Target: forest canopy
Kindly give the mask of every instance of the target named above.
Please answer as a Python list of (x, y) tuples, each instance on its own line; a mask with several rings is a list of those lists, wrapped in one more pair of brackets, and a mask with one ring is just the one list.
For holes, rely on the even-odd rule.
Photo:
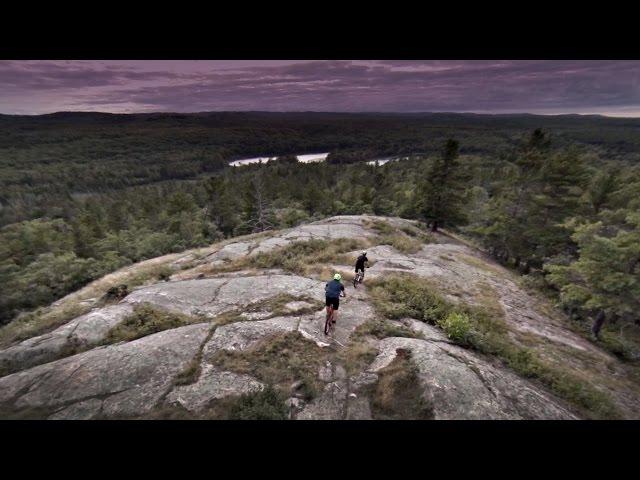
[[(166, 114), (117, 115), (84, 113), (65, 113), (32, 117), (0, 115), (0, 322), (7, 323), (20, 314), (47, 304), (106, 273), (133, 262), (210, 243), (231, 236), (294, 225), (332, 215), (368, 213), (418, 219), (469, 237), (502, 263), (520, 271), (526, 281), (554, 297), (576, 320), (584, 319), (601, 311), (614, 321), (630, 325), (638, 323), (640, 283), (640, 120), (568, 115), (551, 117), (527, 115), (400, 114), (222, 113), (182, 115)], [(229, 168), (228, 162), (253, 155), (278, 158), (266, 164)], [(326, 163), (297, 163), (295, 154), (330, 152)], [(381, 165), (367, 164), (372, 159), (407, 157)]]

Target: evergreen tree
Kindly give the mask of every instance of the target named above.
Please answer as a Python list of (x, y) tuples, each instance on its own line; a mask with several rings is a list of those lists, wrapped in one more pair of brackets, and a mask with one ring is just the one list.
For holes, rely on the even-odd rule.
[(536, 130), (509, 167), (504, 168), (501, 174), (503, 179), (496, 194), (490, 203), (488, 224), (475, 230), (485, 237), (485, 243), (496, 257), (506, 263), (511, 262), (527, 273), (531, 267), (541, 268), (545, 260), (554, 255), (569, 253), (573, 245), (568, 231), (564, 224), (571, 216), (579, 213), (581, 197), (586, 178), (586, 173), (581, 156), (573, 149), (552, 153), (549, 148), (549, 142), (540, 130)]
[(438, 226), (445, 224), (459, 224), (466, 220), (463, 208), (465, 197), (467, 179), (459, 161), (459, 145), (457, 141), (451, 139), (446, 142), (442, 155), (434, 160), (427, 172), (426, 178), (422, 187), (423, 196), (422, 213), (424, 219), (431, 223), (433, 231), (437, 231)]
[(616, 172), (614, 170), (606, 169), (597, 172), (593, 178), (587, 190), (586, 194), (587, 200), (592, 209), (594, 214), (599, 214), (602, 209), (607, 207), (611, 199), (611, 196), (619, 183)]
[(601, 221), (576, 226), (572, 237), (578, 245), (578, 259), (566, 265), (547, 265), (548, 280), (560, 289), (562, 302), (568, 307), (585, 311), (603, 311), (608, 317), (621, 318), (640, 323), (640, 251), (640, 211), (626, 211), (623, 223), (615, 225)]
[(267, 187), (262, 172), (258, 171), (253, 177), (245, 189), (243, 197), (244, 202), (243, 217), (242, 222), (238, 228), (238, 233), (243, 232), (243, 233), (250, 232), (251, 233), (260, 232), (274, 228), (275, 217), (270, 198), (268, 196)]

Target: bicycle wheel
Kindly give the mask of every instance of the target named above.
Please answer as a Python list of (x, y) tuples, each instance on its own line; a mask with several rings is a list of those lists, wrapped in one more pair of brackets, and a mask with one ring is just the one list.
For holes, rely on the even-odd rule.
[(325, 323), (324, 332), (325, 335), (329, 335), (330, 330), (333, 317), (333, 309), (334, 308), (330, 307), (329, 314), (326, 319)]

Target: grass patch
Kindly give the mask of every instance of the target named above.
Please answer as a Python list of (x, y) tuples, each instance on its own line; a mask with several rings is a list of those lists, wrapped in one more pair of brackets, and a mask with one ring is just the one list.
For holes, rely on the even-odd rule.
[(31, 312), (22, 314), (11, 322), (0, 329), (0, 345), (4, 346), (51, 331), (81, 315), (88, 313), (93, 306), (83, 305), (78, 302), (71, 302), (59, 308), (53, 307), (43, 307)]
[[(245, 312), (261, 312), (266, 311), (271, 312), (269, 316), (263, 319), (275, 317), (293, 315), (301, 315), (310, 313), (314, 313), (324, 308), (324, 303), (316, 299), (309, 297), (299, 297), (285, 293), (281, 293), (265, 300), (251, 304), (245, 307)], [(297, 302), (302, 300), (310, 305), (292, 310), (286, 307), (287, 303)]]
[(373, 362), (378, 353), (378, 348), (374, 345), (361, 338), (357, 338), (352, 335), (352, 341), (346, 348), (341, 350), (338, 356), (348, 374), (352, 375), (356, 373), (361, 372)]
[(316, 273), (328, 267), (322, 264), (351, 264), (356, 260), (345, 254), (354, 250), (364, 249), (369, 246), (369, 242), (359, 239), (351, 239), (341, 238), (332, 240), (314, 239), (303, 241), (294, 242), (267, 252), (262, 252), (255, 255), (242, 257), (228, 262), (223, 265), (211, 266), (201, 272), (208, 274), (226, 273), (247, 269), (281, 269), (299, 275), (308, 276), (312, 273)]
[(379, 420), (394, 419), (409, 420), (426, 420), (435, 418), (432, 405), (423, 398), (417, 368), (411, 361), (410, 352), (404, 349), (398, 349), (396, 357), (389, 365), (378, 372), (379, 378), (374, 388), (371, 400), (372, 418)]
[[(248, 320), (242, 316), (238, 310), (231, 310), (225, 312), (218, 315), (211, 321), (216, 327), (228, 324)], [(204, 318), (203, 321), (207, 321)]]
[(403, 325), (399, 325), (383, 319), (376, 319), (364, 323), (357, 328), (355, 335), (370, 335), (380, 339), (391, 337), (424, 338), (423, 335), (410, 329)]
[(403, 233), (409, 236), (415, 238), (419, 240), (423, 243), (439, 243), (437, 239), (430, 233), (422, 231), (416, 227), (410, 226), (412, 227), (404, 227), (400, 229)]
[(367, 247), (366, 242), (358, 239), (343, 239), (329, 241), (317, 239), (292, 243), (286, 246), (267, 252), (260, 253), (247, 259), (248, 266), (265, 269), (278, 268), (298, 274), (304, 275), (310, 261), (314, 263), (341, 263), (348, 260), (345, 253)]
[(174, 382), (174, 386), (189, 385), (195, 383), (198, 379), (200, 375), (201, 371), (200, 361), (202, 356), (199, 354), (192, 360), (186, 368), (175, 377)]
[[(164, 264), (158, 265), (138, 265), (132, 270), (131, 266), (124, 267), (121, 271), (110, 273), (62, 299), (57, 304), (39, 308), (33, 311), (21, 314), (11, 322), (0, 328), (0, 346), (7, 346), (16, 342), (49, 332), (81, 315), (88, 313), (94, 308), (103, 306), (119, 299), (110, 297), (107, 292), (123, 287), (128, 291), (137, 286), (163, 279), (172, 272), (171, 268)], [(99, 299), (91, 303), (82, 303), (93, 298)]]
[[(631, 362), (636, 361), (640, 358), (640, 354), (638, 350), (638, 339), (631, 336), (631, 339), (623, 337), (620, 333), (612, 331), (605, 327), (600, 333), (600, 339), (599, 344), (605, 349), (624, 361)], [(634, 329), (634, 325), (630, 325), (629, 330)]]
[(120, 323), (111, 329), (105, 338), (103, 343), (108, 344), (124, 341), (131, 341), (152, 334), (162, 331), (172, 329), (199, 322), (208, 321), (200, 317), (195, 317), (172, 312), (157, 308), (147, 303), (134, 305), (133, 313), (129, 315)]
[[(139, 417), (133, 417), (142, 420), (228, 420), (232, 419), (239, 420), (284, 420), (288, 418), (288, 409), (283, 395), (271, 386), (267, 386), (262, 390), (239, 396), (232, 396), (211, 401), (207, 407), (197, 413), (189, 411), (178, 404), (164, 404)], [(122, 419), (131, 419), (129, 416)]]
[(490, 264), (483, 260), (469, 255), (463, 254), (459, 254), (458, 258), (467, 264), (487, 272), (499, 275), (504, 275), (504, 270), (501, 270), (500, 268)]
[(516, 344), (509, 336), (503, 312), (497, 300), (487, 293), (481, 299), (481, 306), (454, 305), (443, 298), (436, 288), (427, 280), (407, 274), (397, 274), (369, 282), (369, 286), (374, 305), (380, 312), (388, 318), (412, 317), (441, 327), (452, 341), (462, 346), (472, 348), (480, 352), (498, 357), (507, 366), (523, 377), (535, 379), (551, 389), (554, 393), (576, 405), (590, 418), (618, 418), (619, 414), (608, 395), (594, 388), (591, 384), (572, 373), (550, 364), (534, 351)]
[(369, 292), (375, 308), (384, 316), (391, 319), (398, 319), (408, 317), (424, 321), (434, 325), (438, 319), (442, 318), (452, 311), (452, 305), (441, 297), (434, 286), (426, 280), (408, 274), (395, 274), (368, 281)]
[(201, 365), (203, 352), (203, 348), (210, 339), (215, 331), (215, 327), (212, 327), (204, 341), (203, 341), (197, 354), (189, 363), (186, 368), (175, 377), (174, 382), (174, 386), (185, 385), (189, 385), (195, 383), (199, 379), (201, 372)]
[(284, 392), (289, 392), (290, 385), (297, 381), (303, 381), (302, 392), (307, 400), (314, 398), (321, 390), (322, 384), (318, 378), (318, 371), (326, 363), (328, 352), (318, 346), (313, 342), (304, 338), (299, 332), (291, 332), (286, 334), (276, 335), (265, 339), (253, 347), (244, 351), (221, 351), (216, 353), (210, 361), (224, 370), (251, 375), (266, 384), (270, 384)]
[(366, 227), (371, 229), (382, 235), (395, 233), (398, 230), (387, 222), (379, 220), (365, 220), (364, 224)]
[(271, 386), (269, 385), (262, 390), (241, 395), (235, 403), (231, 407), (229, 413), (229, 418), (235, 420), (286, 420), (288, 416), (288, 410), (283, 395)]
[(412, 237), (418, 237), (422, 232), (419, 231), (411, 227), (403, 227), (399, 230), (406, 234)]
[(400, 252), (407, 254), (414, 254), (421, 250), (424, 244), (423, 242), (412, 237), (399, 233), (392, 234), (387, 234), (376, 237), (376, 242), (381, 245), (389, 245)]

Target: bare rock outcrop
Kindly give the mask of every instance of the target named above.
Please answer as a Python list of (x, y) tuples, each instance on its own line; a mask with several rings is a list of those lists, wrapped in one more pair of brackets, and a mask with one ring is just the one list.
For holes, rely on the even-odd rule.
[(367, 371), (378, 372), (392, 362), (398, 349), (410, 350), (412, 360), (418, 368), (424, 398), (433, 408), (435, 419), (577, 419), (575, 415), (552, 396), (507, 370), (497, 368), (475, 354), (455, 345), (427, 340), (408, 338), (391, 337), (383, 339), (380, 343), (380, 353)]
[(174, 378), (186, 368), (198, 352), (211, 327), (207, 324), (197, 324), (161, 332), (130, 342), (95, 349), (0, 378), (0, 404), (7, 405), (14, 409), (37, 409), (57, 418), (72, 418), (76, 413), (85, 418), (89, 416), (124, 417), (141, 415), (149, 411), (172, 389)]
[[(220, 352), (245, 352), (272, 336), (296, 331), (325, 349), (321, 351), (331, 360), (316, 373), (320, 387), (315, 398), (304, 397), (297, 391), (287, 392), (291, 419), (369, 419), (377, 417), (371, 394), (400, 349), (411, 351), (410, 361), (417, 367), (421, 396), (432, 406), (435, 419), (577, 419), (577, 412), (542, 386), (519, 376), (494, 359), (452, 343), (440, 329), (408, 317), (388, 322), (414, 331), (422, 338), (366, 338), (378, 350), (375, 360), (367, 366), (375, 352), (354, 372), (340, 363), (340, 352), (353, 346), (355, 329), (368, 322), (380, 319), (366, 290), (369, 280), (401, 271), (431, 280), (453, 302), (476, 304), (488, 295), (502, 312), (510, 334), (529, 335), (537, 352), (580, 373), (595, 385), (606, 384), (613, 401), (628, 418), (640, 418), (639, 389), (625, 374), (624, 365), (592, 343), (566, 327), (558, 316), (548, 314), (539, 301), (522, 288), (512, 273), (482, 257), (470, 247), (443, 236), (435, 243), (426, 243), (415, 253), (402, 253), (390, 245), (377, 245), (379, 232), (371, 225), (377, 220), (405, 230), (416, 223), (404, 219), (364, 216), (339, 216), (277, 232), (255, 235), (212, 246), (203, 254), (185, 254), (168, 258), (183, 269), (170, 280), (136, 288), (119, 303), (97, 308), (53, 330), (0, 349), (0, 409), (11, 414), (30, 412), (37, 418), (64, 419), (139, 418), (163, 406), (176, 405), (197, 415), (214, 401), (260, 390), (266, 386), (258, 378), (214, 365), (213, 358)], [(334, 337), (328, 339), (323, 332), (325, 312), (314, 300), (324, 300), (324, 279), (310, 278), (276, 269), (226, 271), (210, 268), (244, 256), (258, 255), (297, 241), (342, 238), (369, 239), (369, 257), (376, 262), (366, 273), (365, 283), (356, 290), (347, 285), (347, 297), (341, 300)], [(155, 333), (130, 342), (102, 345), (110, 330), (145, 302), (159, 309), (193, 316), (194, 324)], [(187, 385), (179, 380), (186, 370), (194, 374)], [(284, 299), (275, 307), (274, 298)]]

